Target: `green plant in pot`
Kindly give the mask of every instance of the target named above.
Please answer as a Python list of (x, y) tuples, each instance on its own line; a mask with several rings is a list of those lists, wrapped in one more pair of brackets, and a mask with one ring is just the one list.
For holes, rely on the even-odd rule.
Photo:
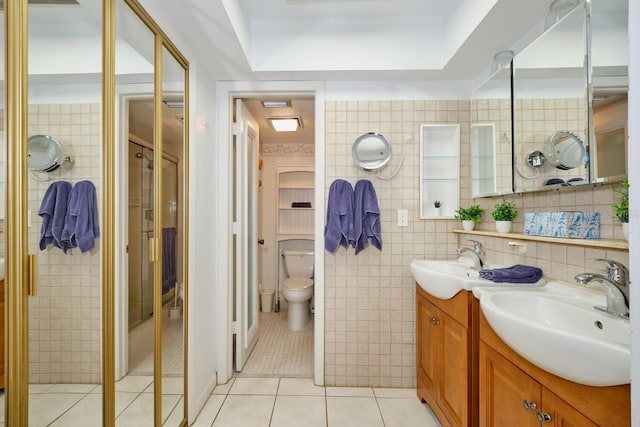
[(466, 208), (461, 207), (457, 210), (455, 210), (454, 218), (462, 220), (463, 229), (467, 231), (473, 230), (476, 222), (480, 221), (484, 211), (480, 206), (476, 204)]
[(617, 204), (613, 205), (614, 212), (616, 217), (622, 224), (623, 234), (626, 240), (629, 241), (629, 187), (630, 185), (627, 180), (620, 181), (621, 187), (617, 188), (613, 188), (612, 191), (620, 196)]
[(506, 200), (504, 197), (501, 201), (495, 204), (494, 209), (491, 213), (492, 217), (496, 222), (496, 229), (498, 232), (507, 233), (510, 231), (512, 222), (518, 215), (518, 210), (515, 204)]
[(433, 204), (434, 206), (434, 215), (436, 216), (440, 216), (441, 214), (441, 206), (444, 204), (439, 200), (434, 200)]

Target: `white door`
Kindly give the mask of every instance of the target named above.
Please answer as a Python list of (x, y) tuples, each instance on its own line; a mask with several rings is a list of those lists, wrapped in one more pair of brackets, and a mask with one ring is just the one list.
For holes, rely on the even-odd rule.
[(236, 163), (235, 240), (236, 244), (235, 263), (236, 268), (235, 287), (235, 370), (241, 372), (257, 340), (259, 324), (258, 257), (257, 249), (258, 241), (258, 223), (257, 219), (258, 197), (258, 170), (259, 132), (257, 123), (241, 99), (236, 101), (235, 141)]

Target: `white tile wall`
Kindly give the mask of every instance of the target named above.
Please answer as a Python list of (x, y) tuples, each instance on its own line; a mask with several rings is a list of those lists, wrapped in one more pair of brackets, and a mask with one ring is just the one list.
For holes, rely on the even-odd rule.
[[(33, 224), (29, 231), (29, 252), (38, 254), (38, 295), (29, 298), (29, 383), (101, 383), (101, 292), (99, 239), (93, 250), (83, 254), (77, 249), (72, 249), (66, 255), (59, 249), (51, 246), (42, 252), (38, 246), (41, 224), (38, 212), (43, 197), (50, 183), (63, 179), (74, 184), (81, 180), (91, 180), (97, 188), (97, 198), (100, 206), (101, 167), (100, 111), (100, 104), (45, 104), (29, 106), (29, 135), (44, 134), (55, 138), (64, 146), (65, 154), (73, 157), (74, 163), (71, 169), (60, 168), (49, 174), (38, 173), (29, 177), (29, 208), (32, 213)], [(41, 178), (51, 178), (47, 182)]]

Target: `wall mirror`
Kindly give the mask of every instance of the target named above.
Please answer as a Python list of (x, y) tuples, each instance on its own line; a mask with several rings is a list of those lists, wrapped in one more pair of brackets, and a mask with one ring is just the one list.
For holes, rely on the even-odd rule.
[(372, 171), (380, 169), (386, 166), (390, 160), (391, 156), (391, 146), (387, 139), (381, 134), (374, 132), (368, 132), (358, 137), (352, 147), (352, 155), (354, 163), (360, 168), (366, 171)]
[(483, 197), (508, 194), (513, 192), (512, 183), (513, 175), (512, 148), (511, 69), (510, 65), (498, 70), (493, 74), (472, 93), (471, 102), (471, 197)]
[(626, 177), (627, 173), (628, 143), (627, 103), (628, 81), (628, 0), (608, 0), (591, 2), (591, 53), (592, 91), (591, 101), (593, 125), (590, 137), (592, 177), (593, 181), (616, 182)]
[(63, 148), (57, 139), (47, 135), (31, 135), (28, 140), (28, 168), (32, 171), (37, 171), (50, 172), (58, 168), (62, 159)]
[(590, 172), (584, 145), (577, 141), (588, 141), (589, 129), (588, 117), (586, 8), (585, 3), (580, 3), (527, 47), (515, 56), (513, 62), (514, 154), (514, 170), (515, 192), (535, 191), (544, 188), (556, 187), (571, 181), (572, 185), (589, 182)]

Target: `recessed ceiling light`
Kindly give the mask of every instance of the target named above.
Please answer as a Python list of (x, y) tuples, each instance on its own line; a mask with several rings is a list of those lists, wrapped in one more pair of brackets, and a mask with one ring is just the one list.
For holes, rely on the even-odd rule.
[(289, 100), (264, 100), (266, 101), (262, 101), (262, 105), (266, 108), (284, 108), (292, 106)]
[(299, 117), (284, 117), (280, 118), (269, 118), (274, 129), (278, 132), (287, 132), (296, 131), (298, 127), (301, 127), (302, 125)]

